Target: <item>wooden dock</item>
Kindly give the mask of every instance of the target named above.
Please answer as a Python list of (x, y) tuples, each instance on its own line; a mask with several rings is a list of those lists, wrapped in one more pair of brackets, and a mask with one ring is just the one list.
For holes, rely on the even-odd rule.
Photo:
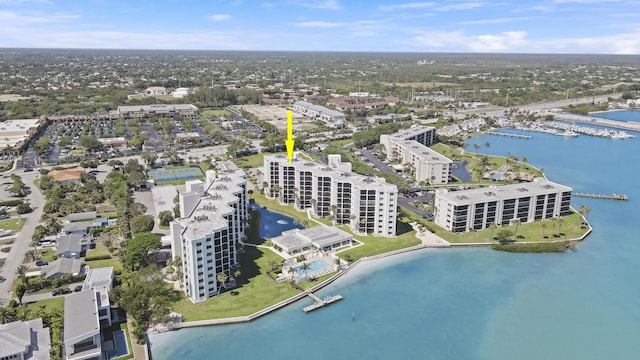
[(531, 139), (532, 137), (531, 135), (527, 135), (515, 134), (499, 132), (491, 132), (487, 134), (489, 134), (499, 136), (515, 138), (522, 139)]
[(314, 294), (310, 292), (306, 292), (307, 295), (312, 298), (315, 302), (311, 305), (304, 308), (302, 309), (306, 313), (312, 311), (330, 304), (343, 299), (344, 298), (340, 295), (330, 296), (323, 299), (320, 298)]
[(571, 195), (578, 197), (595, 198), (600, 199), (604, 199), (617, 200), (626, 201), (628, 200), (628, 196), (624, 194), (618, 194), (604, 195), (600, 194), (582, 193), (574, 193)]

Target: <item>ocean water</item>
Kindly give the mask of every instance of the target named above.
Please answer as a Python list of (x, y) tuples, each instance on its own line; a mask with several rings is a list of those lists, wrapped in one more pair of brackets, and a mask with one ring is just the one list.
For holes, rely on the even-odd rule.
[(154, 359), (305, 359), (634, 359), (640, 355), (640, 283), (637, 278), (640, 272), (640, 244), (638, 220), (640, 192), (637, 185), (640, 171), (634, 158), (640, 149), (640, 133), (635, 139), (617, 140), (588, 137), (567, 138), (531, 132), (532, 139), (524, 140), (486, 135), (468, 141), (482, 145), (482, 152), (498, 155), (526, 156), (530, 164), (544, 169), (548, 179), (573, 187), (575, 192), (624, 193), (630, 196), (629, 202), (574, 197), (572, 204), (575, 209), (584, 204), (592, 211), (588, 218), (595, 230), (575, 251), (559, 254), (509, 254), (482, 248), (460, 249), (430, 249), (368, 263), (319, 292), (319, 296), (342, 294), (344, 300), (306, 315), (301, 309), (312, 302), (306, 299), (250, 323), (182, 330), (151, 336), (151, 347)]

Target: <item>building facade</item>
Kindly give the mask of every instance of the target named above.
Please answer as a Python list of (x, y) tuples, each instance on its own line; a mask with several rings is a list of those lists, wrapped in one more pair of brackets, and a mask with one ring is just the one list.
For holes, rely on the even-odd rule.
[(571, 214), (570, 204), (572, 193), (572, 188), (549, 181), (543, 178), (537, 178), (533, 182), (457, 191), (449, 191), (442, 189), (436, 190), (435, 204), (436, 208), (435, 223), (445, 229), (454, 232), (462, 232), (486, 229), (493, 223), (497, 225), (510, 225), (515, 220), (525, 223), (553, 218)]
[(409, 167), (417, 182), (425, 181), (431, 184), (446, 184), (450, 182), (453, 161), (446, 157), (414, 140), (402, 140), (400, 141), (390, 141), (391, 149), (394, 154), (393, 158), (402, 164)]
[(195, 304), (219, 293), (222, 284), (218, 284), (218, 274), (225, 273), (228, 279), (233, 279), (232, 274), (238, 265), (237, 244), (244, 236), (247, 216), (247, 194), (246, 174), (241, 170), (226, 170), (221, 172), (207, 171), (205, 183), (198, 181), (187, 181), (187, 192), (179, 195), (181, 216), (170, 224), (170, 233), (172, 244), (172, 256), (181, 258), (183, 266), (183, 281), (186, 294)]
[(393, 134), (385, 134), (380, 136), (380, 143), (384, 145), (387, 159), (391, 161), (397, 161), (404, 165), (409, 167), (415, 178), (419, 182), (423, 181), (432, 184), (445, 184), (450, 182), (453, 161), (428, 147), (435, 143), (436, 128), (424, 126), (415, 126), (410, 128), (402, 130)]
[(299, 101), (294, 104), (293, 110), (296, 112), (306, 116), (319, 118), (321, 120), (327, 123), (327, 125), (331, 127), (335, 127), (343, 125), (346, 119), (344, 114), (339, 111), (328, 109), (328, 108), (303, 101)]
[(335, 167), (324, 166), (310, 161), (302, 161), (295, 152), (293, 160), (289, 163), (287, 157), (283, 155), (268, 155), (264, 157), (264, 179), (266, 183), (265, 192), (270, 198), (278, 198), (281, 204), (290, 204), (299, 210), (311, 209), (315, 215), (322, 217), (331, 216), (336, 224), (348, 224), (352, 230), (359, 233), (387, 237), (396, 237), (397, 199), (398, 191), (396, 185), (386, 183), (382, 178), (367, 177), (349, 172), (340, 170), (345, 168), (338, 164), (336, 158), (330, 161)]

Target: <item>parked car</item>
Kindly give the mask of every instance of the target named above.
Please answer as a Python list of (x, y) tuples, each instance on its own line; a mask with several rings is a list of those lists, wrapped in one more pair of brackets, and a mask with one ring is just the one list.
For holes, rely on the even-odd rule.
[(39, 266), (44, 266), (48, 265), (48, 262), (46, 261), (40, 260), (35, 262), (36, 266), (41, 267)]
[(56, 289), (52, 291), (52, 295), (55, 296), (64, 294), (64, 292), (63, 288), (60, 288)]
[(74, 288), (74, 292), (78, 292), (82, 291), (83, 286), (82, 285), (78, 285)]
[(7, 279), (2, 276), (0, 276), (0, 283), (5, 282), (3, 281), (7, 281), (5, 280)]
[(63, 294), (68, 294), (72, 292), (73, 291), (69, 288), (62, 288)]

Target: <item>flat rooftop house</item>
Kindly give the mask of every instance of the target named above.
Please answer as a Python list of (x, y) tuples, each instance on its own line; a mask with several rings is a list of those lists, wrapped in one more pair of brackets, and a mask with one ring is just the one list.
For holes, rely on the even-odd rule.
[(100, 326), (98, 316), (98, 308), (95, 290), (89, 289), (67, 295), (64, 300), (64, 346), (67, 359), (101, 359), (102, 352), (101, 347)]

